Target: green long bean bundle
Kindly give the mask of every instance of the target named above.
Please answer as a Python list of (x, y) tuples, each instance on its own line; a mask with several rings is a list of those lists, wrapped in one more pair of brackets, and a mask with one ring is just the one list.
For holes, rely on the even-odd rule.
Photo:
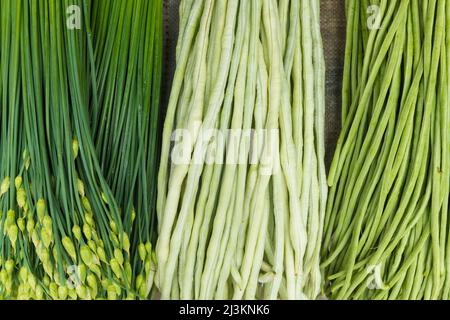
[(159, 238), (156, 246), (157, 272), (155, 280), (163, 299), (293, 299), (316, 298), (320, 293), (321, 278), (319, 259), (327, 192), (324, 161), (324, 64), (321, 42), (319, 0), (183, 0), (180, 5), (180, 30), (177, 51), (177, 65), (164, 128), (159, 176), (157, 209)]
[[(348, 25), (342, 108), (343, 127), (328, 179), (330, 188), (325, 225), (322, 264), (327, 295), (335, 299), (448, 299), (450, 291), (450, 252), (448, 211), (450, 174), (449, 89), (450, 2), (443, 0), (360, 1), (348, 0), (346, 6)], [(370, 11), (379, 13), (373, 16), (367, 15)]]

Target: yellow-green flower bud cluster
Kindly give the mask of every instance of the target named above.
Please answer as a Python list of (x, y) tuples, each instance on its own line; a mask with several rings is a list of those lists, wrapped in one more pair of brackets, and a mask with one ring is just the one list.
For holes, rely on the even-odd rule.
[[(141, 244), (138, 251), (141, 258), (142, 271), (138, 279), (134, 279), (130, 256), (132, 249), (129, 235), (123, 231), (121, 221), (109, 220), (107, 227), (107, 239), (101, 239), (95, 216), (83, 182), (77, 179), (77, 191), (80, 197), (83, 212), (79, 220), (81, 225), (73, 224), (68, 234), (60, 234), (57, 222), (52, 216), (46, 200), (41, 198), (32, 203), (33, 194), (29, 199), (22, 177), (15, 177), (13, 186), (9, 177), (3, 180), (0, 186), (0, 192), (2, 196), (14, 186), (16, 191), (16, 207), (6, 212), (5, 217), (0, 211), (0, 230), (9, 240), (15, 257), (3, 262), (0, 259), (0, 298), (10, 298), (24, 300), (34, 300), (51, 299), (55, 300), (124, 299), (147, 298), (152, 285), (155, 270), (152, 249), (150, 243)], [(29, 243), (27, 247), (39, 261), (37, 269), (30, 271), (28, 263), (23, 262), (23, 249), (17, 245), (20, 238)], [(108, 205), (106, 197), (102, 192), (103, 204)], [(109, 243), (106, 247), (104, 240)]]
[(135, 286), (139, 296), (142, 299), (146, 299), (148, 296), (153, 285), (156, 269), (156, 257), (153, 250), (150, 242), (144, 243), (138, 244), (138, 254), (140, 258), (143, 268), (142, 273), (137, 276), (135, 282)]

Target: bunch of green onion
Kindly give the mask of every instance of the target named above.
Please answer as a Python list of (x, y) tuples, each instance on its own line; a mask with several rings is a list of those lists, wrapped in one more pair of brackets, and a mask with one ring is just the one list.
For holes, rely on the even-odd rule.
[[(180, 30), (177, 51), (177, 65), (163, 135), (157, 206), (159, 236), (156, 248), (157, 268), (155, 282), (161, 292), (161, 299), (292, 299), (315, 298), (320, 294), (321, 276), (319, 265), (323, 221), (325, 213), (327, 190), (324, 162), (324, 65), (320, 32), (319, 0), (182, 0), (180, 7)], [(250, 129), (274, 138), (259, 139), (256, 135), (246, 136)], [(221, 150), (220, 141), (224, 137), (232, 141)]]
[(449, 207), (450, 155), (450, 117), (448, 77), (450, 73), (450, 2), (443, 0), (377, 0), (380, 25), (369, 30), (367, 26), (369, 1), (347, 0), (346, 5), (348, 23), (346, 59), (343, 89), (343, 128), (329, 176), (330, 194), (326, 217), (322, 267), (326, 277), (326, 294), (335, 299), (450, 299), (450, 249), (448, 211)]
[[(105, 7), (103, 1), (61, 0), (5, 0), (0, 3), (0, 71), (1, 75), (0, 152), (0, 299), (100, 299), (147, 298), (151, 287), (151, 236), (151, 198), (155, 191), (149, 191), (146, 207), (141, 204), (145, 201), (134, 196), (133, 189), (151, 188), (152, 173), (146, 170), (152, 165), (147, 161), (155, 161), (154, 146), (140, 147), (149, 140), (155, 140), (155, 129), (150, 123), (150, 110), (157, 113), (159, 81), (160, 49), (159, 37), (161, 1), (132, 1), (128, 14), (143, 16), (145, 11), (154, 12), (153, 24), (137, 19), (140, 30), (128, 35), (145, 48), (131, 49), (124, 44), (122, 54), (137, 59), (133, 67), (140, 72), (130, 80), (129, 91), (120, 88), (118, 84), (104, 81), (106, 73), (128, 74), (128, 65), (113, 55), (111, 49), (102, 49), (106, 44), (103, 24), (122, 24), (109, 17), (120, 15), (123, 8)], [(130, 118), (128, 122), (136, 121), (120, 131), (112, 118), (102, 117), (110, 103), (105, 97), (116, 89), (129, 95), (140, 90), (141, 94), (134, 100), (116, 102), (125, 105), (130, 112), (141, 113), (141, 118)], [(124, 134), (133, 141), (132, 147), (143, 151), (133, 153), (127, 150), (128, 160), (105, 159), (99, 125), (111, 125), (120, 140)], [(138, 182), (119, 182), (128, 188), (126, 200), (105, 172), (111, 163), (115, 167), (115, 174), (121, 177), (143, 175)], [(68, 12), (80, 23), (80, 28), (70, 28)], [(107, 55), (115, 66), (115, 70), (102, 64)], [(109, 156), (116, 157), (122, 154), (113, 149)], [(99, 34), (92, 35), (91, 24)], [(123, 164), (132, 161), (131, 169)], [(155, 63), (141, 67), (150, 60)]]

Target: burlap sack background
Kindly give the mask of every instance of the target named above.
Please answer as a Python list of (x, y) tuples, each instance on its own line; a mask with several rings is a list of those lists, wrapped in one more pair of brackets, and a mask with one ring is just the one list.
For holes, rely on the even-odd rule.
[[(326, 162), (328, 167), (332, 159), (337, 139), (341, 128), (340, 117), (341, 86), (345, 48), (345, 23), (344, 0), (321, 0), (321, 21), (323, 42), (327, 67), (326, 86), (326, 101), (327, 105), (326, 116)], [(175, 56), (176, 44), (178, 36), (178, 8), (180, 0), (164, 0), (164, 56), (162, 94), (162, 100), (163, 110), (167, 105), (172, 81), (175, 68)]]

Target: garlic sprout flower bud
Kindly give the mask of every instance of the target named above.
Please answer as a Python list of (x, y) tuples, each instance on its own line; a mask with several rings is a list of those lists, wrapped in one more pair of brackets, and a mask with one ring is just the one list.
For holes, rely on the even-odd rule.
[(42, 287), (41, 286), (37, 286), (35, 290), (35, 295), (37, 300), (43, 300), (44, 296), (44, 292)]
[(73, 288), (74, 289), (69, 289), (68, 292), (68, 296), (70, 299), (71, 300), (76, 300), (77, 298), (77, 294), (75, 289)]
[(81, 230), (80, 226), (76, 225), (75, 224), (72, 228), (73, 235), (74, 235), (78, 242), (79, 240), (80, 242), (81, 236)]
[(82, 284), (83, 283), (84, 283), (86, 279), (87, 275), (87, 270), (86, 265), (82, 264), (80, 264), (78, 268), (78, 272), (79, 278)]
[(106, 194), (103, 192), (101, 192), (101, 196), (103, 201), (105, 204), (109, 204), (108, 201)]
[(146, 250), (149, 255), (153, 254), (152, 253), (152, 246), (150, 242), (148, 241), (145, 245)]
[(79, 151), (79, 144), (77, 139), (73, 139), (72, 144), (72, 150), (74, 158), (75, 159), (77, 159)]
[(144, 276), (141, 274), (139, 274), (136, 278), (135, 282), (136, 288), (140, 288), (145, 281)]
[(53, 223), (51, 217), (49, 215), (45, 215), (42, 222), (43, 226), (45, 229), (52, 230), (53, 226)]
[(95, 274), (98, 278), (101, 278), (102, 277), (102, 273), (100, 268), (99, 265), (95, 264), (94, 264), (90, 266), (90, 271)]
[(117, 235), (113, 233), (110, 234), (110, 239), (112, 242), (114, 246), (119, 247), (120, 243), (119, 245), (119, 241)]
[(23, 233), (25, 230), (25, 220), (23, 218), (19, 218), (18, 220), (17, 218), (17, 223), (19, 230)]
[(85, 236), (87, 240), (91, 240), (92, 238), (92, 234), (90, 226), (88, 224), (84, 224), (83, 227), (83, 233)]
[(17, 176), (15, 179), (15, 187), (17, 190), (21, 188), (23, 181), (23, 180), (21, 176)]
[(98, 290), (97, 281), (96, 277), (93, 274), (89, 274), (86, 279), (88, 285), (93, 291), (97, 292)]
[(75, 246), (71, 239), (67, 236), (62, 239), (63, 248), (64, 247), (66, 251), (75, 263), (77, 262), (77, 259)]
[(0, 197), (7, 193), (9, 189), (10, 185), (10, 179), (9, 177), (5, 177), (2, 182), (0, 186)]
[(63, 286), (59, 286), (61, 287), (58, 287), (58, 298), (61, 300), (66, 300), (68, 296), (68, 291), (67, 287)]
[(45, 215), (46, 207), (45, 201), (42, 199), (38, 200), (36, 207), (37, 214), (39, 221), (42, 221)]
[(85, 300), (89, 299), (89, 296), (87, 290), (85, 286), (77, 286), (76, 289), (77, 294), (80, 299)]
[(40, 239), (38, 233), (36, 229), (33, 229), (31, 236), (32, 241), (36, 249), (37, 248), (38, 248), (40, 244)]
[(94, 218), (93, 214), (91, 213), (86, 213), (85, 216), (86, 223), (92, 227), (95, 227)]
[(43, 282), (46, 287), (48, 287), (50, 284), (50, 279), (46, 274), (43, 279)]
[(77, 188), (78, 192), (81, 197), (85, 197), (85, 190), (84, 183), (79, 179), (77, 179)]
[(12, 275), (13, 272), (15, 267), (15, 263), (14, 260), (10, 259), (5, 262), (5, 269), (8, 275)]
[(56, 283), (52, 282), (53, 283), (50, 283), (49, 289), (50, 295), (53, 300), (57, 300), (58, 298), (58, 285), (57, 287)]
[(18, 238), (18, 228), (16, 224), (12, 224), (8, 229), (8, 236), (11, 242), (11, 244), (14, 250), (16, 247), (16, 242)]
[(15, 223), (15, 211), (13, 210), (9, 210), (7, 213), (7, 215), (5, 225), (5, 231), (11, 225)]
[(81, 247), (80, 252), (81, 257), (83, 262), (88, 266), (92, 265), (93, 263), (93, 255), (89, 247), (85, 245)]
[(35, 222), (33, 218), (29, 219), (28, 218), (26, 225), (26, 229), (28, 234), (31, 235), (33, 231), (35, 226)]
[(146, 274), (150, 274), (150, 273), (152, 270), (152, 264), (150, 259), (149, 259), (145, 262), (144, 267), (144, 269), (146, 273)]
[(30, 155), (27, 149), (25, 149), (22, 154), (22, 158), (25, 164), (26, 171), (27, 170), (28, 170), (30, 165), (31, 159), (30, 160)]
[(24, 189), (23, 188), (19, 188), (17, 192), (16, 197), (17, 203), (20, 208), (24, 208), (26, 204), (26, 193)]
[(116, 259), (112, 258), (110, 262), (110, 266), (112, 270), (115, 275), (119, 280), (122, 279), (122, 272), (119, 264)]
[(28, 276), (27, 281), (28, 279), (28, 283), (31, 288), (31, 289), (35, 291), (36, 289), (36, 284), (37, 286), (36, 279), (33, 274), (29, 273)]
[(46, 248), (49, 248), (53, 241), (52, 233), (51, 230), (44, 228), (41, 231), (41, 238), (43, 243)]
[(125, 269), (125, 273), (128, 281), (131, 281), (132, 277), (132, 268), (130, 263), (128, 262), (126, 262), (124, 267)]
[(136, 217), (136, 213), (134, 209), (133, 208), (131, 215), (131, 220), (133, 224), (134, 222)]
[(94, 252), (96, 252), (97, 245), (96, 244), (93, 240), (88, 240), (88, 247)]
[(124, 262), (124, 259), (122, 251), (119, 249), (115, 249), (114, 252), (114, 257), (120, 266), (122, 266)]
[(90, 213), (91, 211), (92, 213), (92, 208), (89, 201), (87, 197), (82, 197), (82, 203), (85, 210)]
[(145, 282), (138, 288), (138, 293), (140, 297), (145, 298), (143, 299), (147, 298), (147, 286)]
[(96, 250), (97, 255), (100, 260), (101, 261), (105, 263), (107, 263), (106, 253), (104, 249), (102, 247), (98, 246)]
[(28, 269), (24, 267), (21, 267), (19, 271), (19, 279), (24, 283), (26, 283), (28, 279)]
[(0, 274), (0, 283), (4, 284), (6, 281), (8, 277), (8, 274), (6, 269), (1, 269)]
[(53, 266), (50, 261), (47, 261), (43, 263), (43, 265), (44, 271), (48, 274), (46, 275), (53, 276)]
[(141, 244), (138, 245), (138, 250), (139, 256), (142, 262), (144, 262), (146, 257), (147, 253), (145, 246), (142, 242)]
[(124, 232), (123, 235), (123, 249), (128, 255), (129, 257), (130, 255), (130, 241), (127, 233)]
[(117, 298), (117, 294), (116, 289), (114, 285), (109, 285), (107, 289), (107, 296), (108, 300), (116, 300)]
[(116, 234), (117, 234), (117, 226), (116, 224), (112, 219), (109, 224), (110, 224), (110, 227), (112, 231)]

